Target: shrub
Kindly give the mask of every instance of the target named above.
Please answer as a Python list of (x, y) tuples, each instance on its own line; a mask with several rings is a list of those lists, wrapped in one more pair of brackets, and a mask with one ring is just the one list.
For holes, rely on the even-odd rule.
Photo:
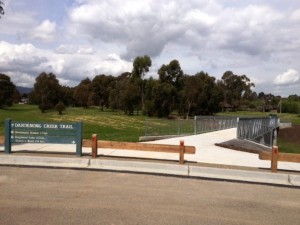
[(59, 115), (62, 115), (62, 113), (66, 108), (63, 102), (60, 101), (57, 105), (56, 103), (55, 110), (58, 111)]

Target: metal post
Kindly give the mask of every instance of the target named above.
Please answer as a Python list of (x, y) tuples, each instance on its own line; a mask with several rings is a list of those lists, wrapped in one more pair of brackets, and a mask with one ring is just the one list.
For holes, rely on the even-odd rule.
[(77, 156), (81, 157), (82, 155), (82, 122), (83, 121), (77, 123), (77, 133), (76, 137), (77, 135), (76, 146), (76, 156)]
[(10, 154), (11, 152), (11, 119), (6, 119), (5, 122), (5, 152), (6, 154)]
[(194, 133), (196, 136), (197, 132), (197, 118), (198, 117), (194, 116)]

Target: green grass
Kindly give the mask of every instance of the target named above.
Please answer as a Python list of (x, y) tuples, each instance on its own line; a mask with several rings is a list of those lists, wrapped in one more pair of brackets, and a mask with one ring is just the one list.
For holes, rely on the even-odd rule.
[(300, 146), (299, 144), (291, 143), (288, 142), (280, 138), (279, 138), (277, 142), (279, 150), (279, 152), (290, 153), (295, 153), (300, 154)]
[[(102, 140), (127, 141), (134, 142), (138, 141), (139, 137), (144, 135), (145, 116), (140, 115), (130, 116), (124, 115), (124, 113), (120, 111), (113, 112), (108, 110), (100, 112), (98, 108), (82, 109), (84, 108), (68, 108), (61, 116), (55, 111), (50, 111), (46, 113), (42, 114), (36, 105), (15, 105), (5, 109), (0, 109), (0, 136), (4, 136), (4, 123), (5, 119), (9, 118), (16, 121), (59, 122), (74, 122), (83, 121), (83, 139), (90, 139), (93, 134), (98, 134), (98, 138)], [(152, 123), (153, 126), (161, 132), (167, 132), (168, 134), (175, 129), (177, 130), (176, 125), (174, 121), (168, 121), (159, 119), (155, 119), (156, 122)], [(292, 144), (280, 139), (278, 141), (278, 145), (281, 152), (300, 153), (300, 146), (296, 144)], [(220, 113), (217, 115), (230, 116), (268, 116), (270, 113), (250, 112), (231, 112), (229, 113)], [(300, 116), (291, 114), (283, 114), (278, 115), (282, 121), (289, 121), (295, 124), (300, 124)], [(190, 131), (190, 125), (188, 122), (186, 129)]]
[(4, 109), (0, 109), (0, 135), (4, 135), (4, 123), (5, 119), (9, 118), (16, 121), (35, 121), (39, 122), (43, 121), (48, 122), (76, 122), (83, 121), (83, 139), (90, 139), (93, 133), (98, 134), (98, 139), (103, 140), (128, 141), (134, 142), (139, 140), (137, 139), (144, 134), (144, 125), (145, 117), (141, 115), (131, 116), (124, 115), (124, 113), (119, 111), (114, 112), (108, 111), (100, 112), (98, 108), (82, 109), (84, 108), (68, 108), (61, 116), (55, 111), (50, 111), (46, 113), (42, 114), (36, 105), (15, 105), (12, 107)]

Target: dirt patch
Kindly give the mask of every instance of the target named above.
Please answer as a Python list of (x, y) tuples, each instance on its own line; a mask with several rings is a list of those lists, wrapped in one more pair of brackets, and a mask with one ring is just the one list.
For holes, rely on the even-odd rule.
[(283, 139), (283, 140), (288, 142), (291, 143), (299, 144), (300, 146), (300, 125), (293, 125), (292, 127), (280, 129), (278, 135), (279, 138)]

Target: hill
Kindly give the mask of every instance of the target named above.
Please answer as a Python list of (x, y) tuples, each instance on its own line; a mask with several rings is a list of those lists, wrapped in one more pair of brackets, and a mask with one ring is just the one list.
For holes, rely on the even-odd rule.
[(23, 95), (21, 94), (26, 94), (30, 93), (33, 89), (33, 88), (24, 87), (18, 86), (16, 87), (20, 94)]

